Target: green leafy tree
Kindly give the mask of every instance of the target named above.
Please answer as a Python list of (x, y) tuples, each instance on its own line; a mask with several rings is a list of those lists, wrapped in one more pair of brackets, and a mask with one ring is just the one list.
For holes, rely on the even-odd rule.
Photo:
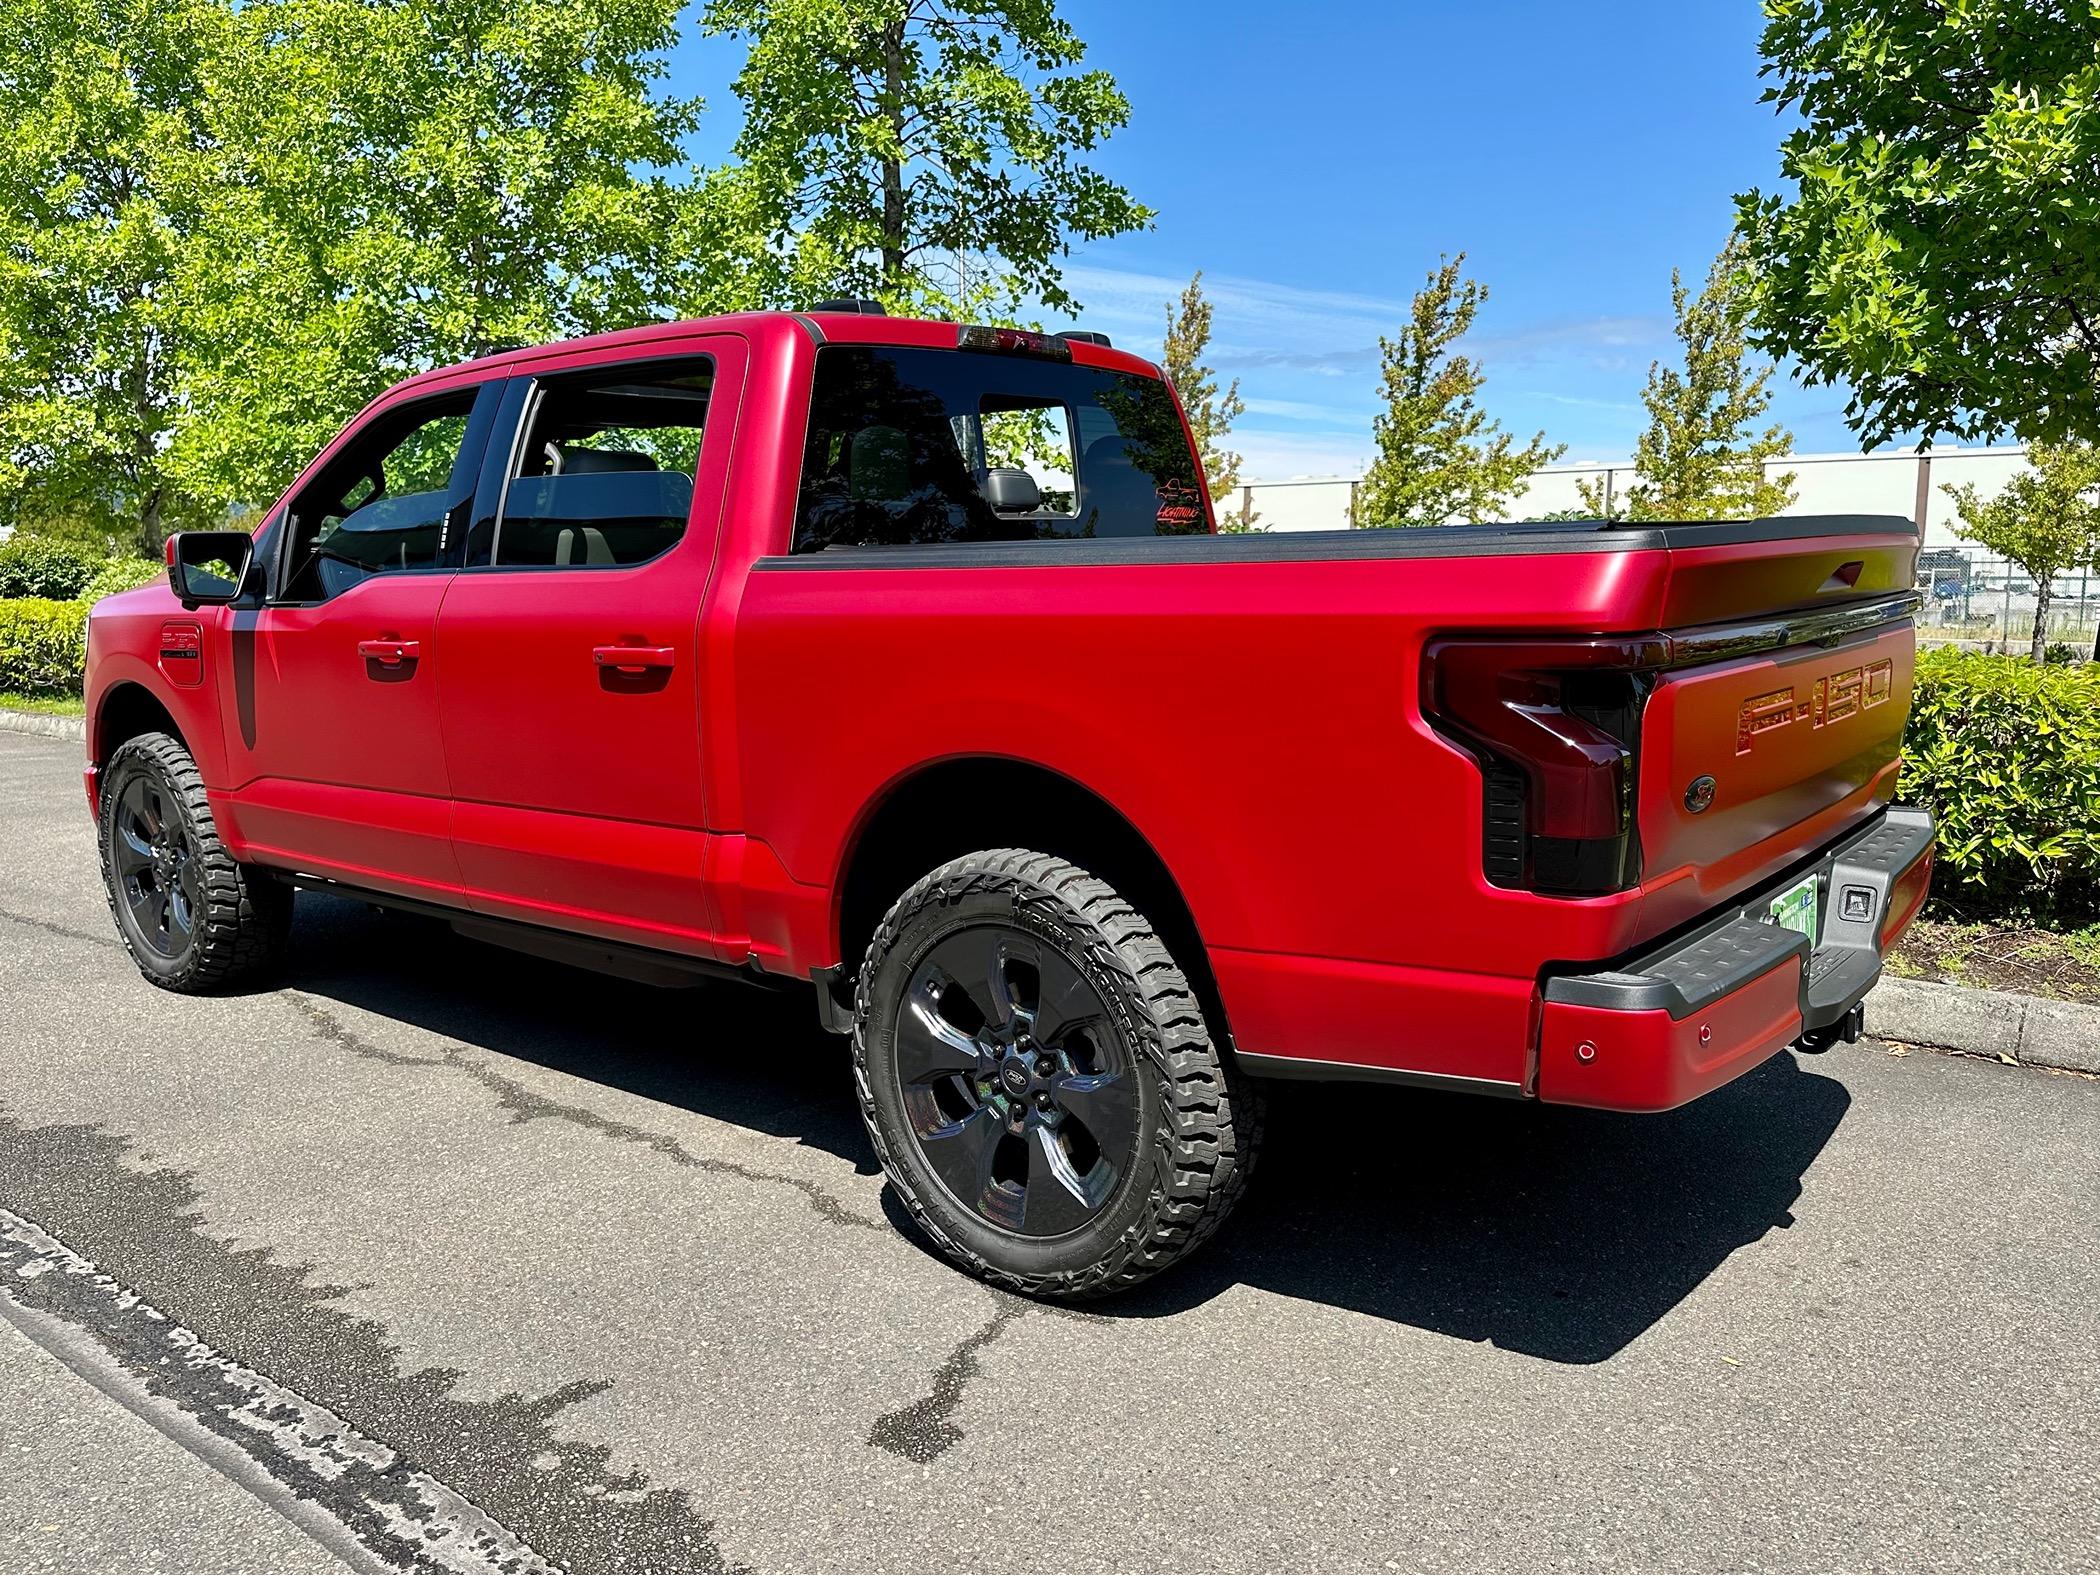
[(180, 297), (193, 344), (184, 388), (191, 409), (172, 441), (168, 464), (198, 494), (263, 503), (365, 401), (405, 375), (506, 347), (622, 327), (674, 315), (704, 293), (708, 251), (682, 149), (701, 105), (662, 93), (663, 53), (676, 39), (677, 0), (250, 0), (214, 87), (210, 176), (221, 197), (200, 213)]
[(187, 332), (171, 297), (200, 195), (192, 177), (195, 152), (207, 140), (201, 117), (206, 68), (230, 19), (219, 0), (0, 0), (0, 31), (14, 43), (0, 55), (0, 519), (58, 534), (125, 538), (157, 553), (164, 522), (192, 511), (168, 475), (165, 448), (181, 412), (179, 384)]
[(831, 294), (870, 295), (894, 309), (963, 317), (1014, 314), (1034, 304), (1068, 315), (1077, 308), (1062, 282), (1061, 262), (1074, 239), (1100, 239), (1143, 228), (1152, 213), (1081, 158), (1128, 121), (1129, 105), (1108, 72), (1075, 69), (1086, 51), (1052, 0), (706, 0), (701, 19), (706, 32), (749, 39), (750, 53), (735, 84), (747, 116), (734, 150), (740, 163), (709, 181), (714, 208), (743, 240), (733, 250), (749, 264), (723, 288), (744, 298), (784, 306)]
[(1794, 473), (1768, 479), (1766, 461), (1790, 452), (1792, 436), (1779, 424), (1753, 430), (1769, 408), (1772, 365), (1747, 362), (1745, 316), (1752, 273), (1739, 242), (1731, 238), (1712, 267), (1705, 285), (1696, 299), (1674, 270), (1671, 284), (1676, 333), (1683, 346), (1683, 369), (1653, 363), (1641, 398), (1651, 418), (1635, 452), (1637, 480), (1622, 497), (1607, 500), (1602, 482), (1579, 482), (1578, 490), (1591, 517), (1615, 516), (1637, 520), (1706, 520), (1766, 518), (1781, 513), (1795, 501)]
[(1476, 403), (1486, 377), (1477, 362), (1454, 351), (1489, 296), (1486, 287), (1461, 275), (1465, 253), (1445, 259), (1414, 298), (1410, 322), (1394, 339), (1381, 338), (1381, 393), (1386, 407), (1372, 427), (1379, 453), (1360, 484), (1353, 524), (1360, 526), (1413, 525), (1495, 518), (1527, 490), (1530, 474), (1564, 454), (1566, 445), (1549, 445), (1539, 432), (1521, 450)]
[(1869, 448), (1907, 431), (1981, 438), (2016, 429), (2039, 441), (2100, 441), (2100, 87), (2100, 9), (2080, 0), (1765, 0), (1768, 99), (1801, 121), (1781, 146), (1782, 192), (1752, 191), (1738, 198), (1740, 228), (1760, 269), (1754, 293), (1761, 347), (1796, 359), (1812, 382), (1848, 382), (1854, 391), (1848, 417)]
[(400, 376), (499, 347), (637, 323), (694, 302), (717, 276), (695, 185), (672, 177), (699, 106), (657, 91), (677, 12), (675, 0), (127, 0), (0, 0), (8, 36), (37, 41), (0, 61), (0, 509), (21, 522), (71, 520), (126, 533), (156, 552), (163, 527), (266, 501), (351, 413)]
[[(1179, 397), (1197, 447), (1213, 506), (1220, 503), (1240, 485), (1241, 455), (1225, 447), (1232, 425), (1245, 410), (1237, 379), (1221, 389), (1216, 373), (1204, 361), (1211, 335), (1213, 306), (1201, 289), (1201, 271), (1196, 272), (1177, 303), (1168, 303), (1162, 366)], [(1243, 503), (1240, 508), (1216, 515), (1220, 530), (1235, 533), (1255, 530), (1258, 515)]]
[(2032, 629), (2031, 656), (2036, 664), (2044, 660), (2047, 620), (2055, 577), (2066, 570), (2100, 566), (2100, 452), (2091, 447), (2034, 445), (2029, 452), (2032, 469), (2016, 474), (1996, 496), (1984, 499), (1973, 483), (1942, 488), (1957, 503), (1961, 534), (2020, 565), (2036, 585), (2037, 599)]

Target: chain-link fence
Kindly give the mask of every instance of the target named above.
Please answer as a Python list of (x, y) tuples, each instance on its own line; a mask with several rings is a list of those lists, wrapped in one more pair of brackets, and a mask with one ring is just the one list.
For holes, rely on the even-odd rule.
[[(1929, 547), (1920, 554), (1917, 583), (1927, 599), (1918, 623), (1921, 642), (1961, 641), (1987, 644), (1997, 649), (2025, 650), (2031, 641), (2039, 595), (2035, 580), (2016, 564), (1976, 546), (1966, 544)], [(2076, 648), (2082, 656), (2093, 653), (2100, 630), (2100, 574), (2084, 569), (2058, 575), (2052, 583), (2050, 603), (2045, 620), (2046, 641)]]

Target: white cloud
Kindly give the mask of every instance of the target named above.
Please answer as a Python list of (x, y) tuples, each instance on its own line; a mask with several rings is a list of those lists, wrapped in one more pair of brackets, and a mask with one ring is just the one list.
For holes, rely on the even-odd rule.
[(1645, 408), (1636, 401), (1621, 401), (1566, 395), (1538, 390), (1525, 390), (1520, 397), (1539, 400), (1554, 404), (1579, 408), (1638, 413)]
[(1246, 412), (1251, 415), (1284, 419), (1333, 423), (1340, 425), (1357, 425), (1368, 421), (1368, 414), (1362, 410), (1295, 400), (1247, 397), (1244, 402)]
[[(1312, 289), (1265, 280), (1206, 274), (1203, 287), (1216, 312), (1211, 362), (1221, 370), (1274, 367), (1331, 376), (1377, 366), (1378, 341), (1408, 319), (1411, 298)], [(1668, 320), (1650, 316), (1602, 315), (1511, 326), (1496, 320), (1491, 303), (1488, 317), (1466, 341), (1467, 350), (1490, 367), (1569, 361), (1613, 373), (1639, 363), (1670, 337)], [(1147, 354), (1159, 352), (1167, 303), (1178, 299), (1186, 278), (1075, 263), (1064, 270), (1066, 286), (1084, 303), (1083, 321)]]

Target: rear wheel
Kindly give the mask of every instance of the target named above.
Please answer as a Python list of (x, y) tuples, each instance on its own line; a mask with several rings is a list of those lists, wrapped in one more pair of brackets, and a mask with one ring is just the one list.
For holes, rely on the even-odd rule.
[(100, 847), (107, 896), (123, 943), (148, 981), (180, 993), (202, 993), (255, 979), (279, 966), (288, 944), (293, 893), (263, 872), (234, 861), (221, 842), (194, 761), (179, 740), (158, 732), (128, 740), (114, 754), (105, 773), (99, 817)]
[(1144, 918), (1105, 883), (1054, 857), (1018, 849), (972, 853), (928, 874), (900, 899), (879, 926), (858, 976), (853, 1045), (860, 1102), (875, 1146), (901, 1201), (943, 1254), (975, 1274), (1026, 1293), (1074, 1300), (1119, 1291), (1174, 1263), (1215, 1231), (1241, 1193), (1259, 1134), (1259, 1092), (1227, 1062), (1184, 972)]

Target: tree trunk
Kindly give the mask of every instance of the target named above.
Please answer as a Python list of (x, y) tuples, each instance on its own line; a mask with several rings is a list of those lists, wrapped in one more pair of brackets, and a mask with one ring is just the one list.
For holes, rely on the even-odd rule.
[[(885, 288), (900, 295), (903, 291), (907, 241), (907, 220), (901, 158), (885, 158), (882, 167), (883, 190), (882, 213), (882, 275)], [(885, 29), (883, 36), (884, 66), (883, 108), (897, 142), (901, 144), (904, 119), (904, 55), (905, 25), (901, 20)]]
[(145, 556), (155, 558), (161, 557), (164, 544), (162, 529), (162, 489), (155, 485), (145, 496), (139, 524), (139, 544)]
[(2037, 665), (2043, 663), (2045, 657), (2046, 635), (2046, 621), (2051, 599), (2052, 587), (2051, 576), (2036, 575), (2037, 601), (2032, 634), (2031, 659)]
[(142, 350), (133, 365), (133, 419), (131, 480), (143, 490), (139, 499), (138, 544), (145, 557), (159, 557), (163, 547), (162, 525), (163, 487), (148, 480), (156, 455), (155, 435), (151, 429), (150, 374), (146, 351)]

